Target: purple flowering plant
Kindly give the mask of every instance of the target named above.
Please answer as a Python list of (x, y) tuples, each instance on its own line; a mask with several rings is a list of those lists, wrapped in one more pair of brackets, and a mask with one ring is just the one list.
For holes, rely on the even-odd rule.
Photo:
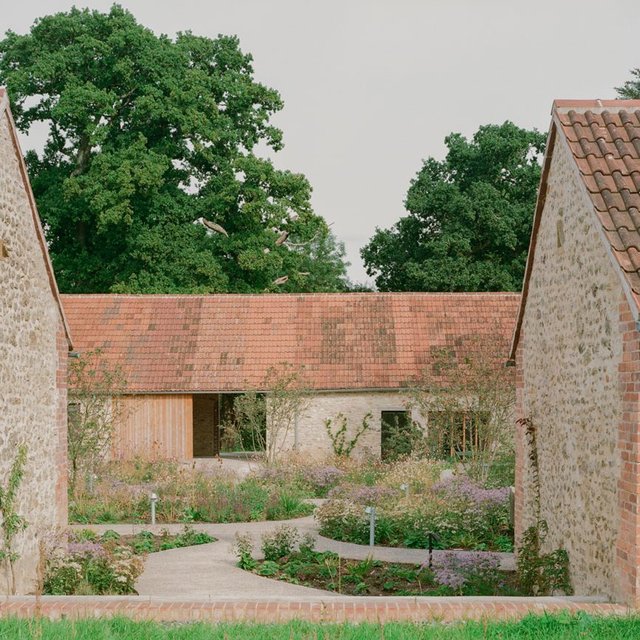
[[(476, 592), (481, 591), (487, 594), (496, 593), (504, 584), (500, 571), (500, 555), (492, 552), (478, 552), (454, 550), (437, 552), (433, 559), (432, 570), (435, 580), (442, 586), (462, 595), (467, 587)], [(427, 562), (421, 566), (422, 571), (427, 568)]]

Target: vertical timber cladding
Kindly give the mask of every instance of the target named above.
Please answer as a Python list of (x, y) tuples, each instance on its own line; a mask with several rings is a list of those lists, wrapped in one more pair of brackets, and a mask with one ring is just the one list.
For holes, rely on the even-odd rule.
[(147, 395), (127, 396), (120, 401), (121, 405), (120, 416), (113, 443), (113, 458), (130, 459), (136, 456), (147, 460), (168, 459), (188, 460), (193, 457), (193, 419), (192, 398), (190, 394), (151, 394)]
[(217, 394), (193, 394), (193, 457), (208, 457), (217, 456), (220, 451), (220, 442), (218, 422), (218, 411), (219, 399)]

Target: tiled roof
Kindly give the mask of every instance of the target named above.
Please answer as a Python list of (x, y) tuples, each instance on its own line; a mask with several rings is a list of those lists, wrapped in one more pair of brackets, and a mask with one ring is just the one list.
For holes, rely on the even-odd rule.
[(512, 342), (510, 357), (514, 358), (520, 335), (520, 330), (528, 295), (529, 282), (535, 255), (538, 230), (546, 198), (548, 174), (558, 135), (564, 138), (574, 159), (579, 174), (594, 206), (594, 223), (600, 223), (614, 259), (629, 287), (631, 304), (640, 310), (640, 100), (556, 100), (553, 105), (552, 118), (535, 215), (521, 301)]
[(6, 114), (9, 126), (10, 137), (18, 159), (20, 175), (28, 198), (31, 211), (31, 215), (44, 262), (48, 280), (65, 333), (70, 350), (72, 348), (71, 337), (67, 321), (60, 301), (60, 297), (49, 255), (46, 241), (30, 183), (27, 171), (10, 107), (8, 96), (5, 87), (0, 87), (0, 120)]
[(640, 295), (640, 100), (634, 101), (615, 101), (574, 104), (556, 101), (555, 109), (561, 126), (614, 254), (636, 297)]
[(474, 336), (498, 336), (506, 356), (520, 298), (519, 294), (350, 293), (345, 294), (239, 295), (63, 295), (63, 304), (72, 329), (75, 347), (80, 351), (102, 348), (106, 358), (122, 367), (131, 391), (237, 391), (260, 388), (269, 368), (285, 362), (302, 369), (306, 386), (321, 390), (370, 389), (398, 389), (410, 383), (433, 361), (434, 351), (447, 348), (461, 356)]

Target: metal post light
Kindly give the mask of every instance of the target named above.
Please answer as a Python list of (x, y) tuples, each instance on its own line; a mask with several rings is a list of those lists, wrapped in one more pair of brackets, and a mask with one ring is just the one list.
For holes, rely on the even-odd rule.
[(400, 485), (400, 489), (404, 492), (405, 496), (405, 498), (408, 498), (409, 492), (409, 485), (406, 483), (404, 483)]
[(369, 515), (370, 525), (370, 535), (369, 544), (372, 548), (375, 543), (375, 530), (376, 510), (374, 506), (369, 506), (365, 508), (365, 513)]
[(151, 493), (150, 495), (151, 511), (151, 524), (154, 525), (156, 524), (156, 504), (158, 501), (158, 497), (156, 493)]

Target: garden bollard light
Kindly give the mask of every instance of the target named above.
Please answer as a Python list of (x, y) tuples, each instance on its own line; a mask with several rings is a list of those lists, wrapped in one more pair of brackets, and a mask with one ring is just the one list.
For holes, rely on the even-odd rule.
[(151, 524), (154, 525), (156, 524), (156, 504), (158, 500), (158, 497), (156, 493), (151, 493), (150, 497), (151, 509)]
[(370, 520), (370, 535), (369, 544), (372, 548), (375, 543), (375, 529), (376, 511), (374, 506), (370, 506), (365, 508), (365, 513), (369, 514)]
[(405, 493), (405, 498), (408, 498), (409, 492), (409, 485), (406, 483), (404, 483), (400, 485), (400, 489)]

